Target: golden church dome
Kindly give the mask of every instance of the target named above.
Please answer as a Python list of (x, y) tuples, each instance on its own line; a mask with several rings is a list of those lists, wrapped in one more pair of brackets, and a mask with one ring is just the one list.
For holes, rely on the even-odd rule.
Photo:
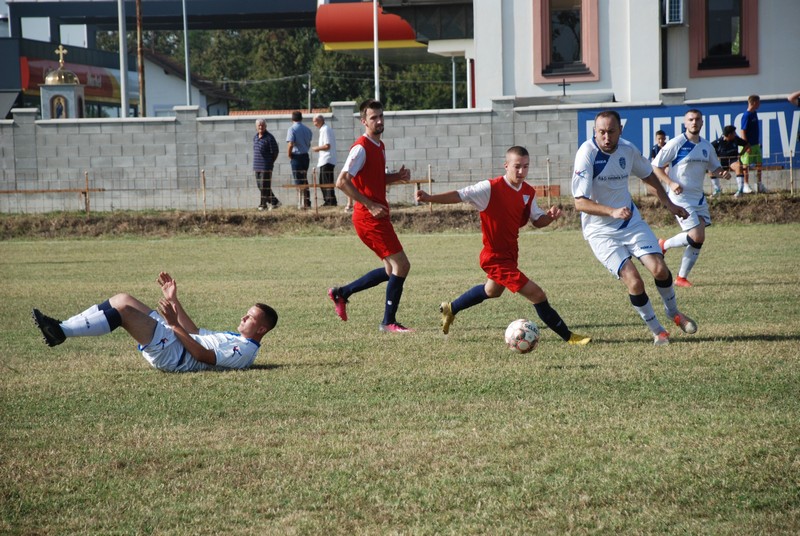
[(79, 85), (80, 83), (77, 74), (65, 69), (59, 68), (59, 69), (52, 71), (45, 76), (45, 85), (62, 85), (66, 84), (73, 85)]

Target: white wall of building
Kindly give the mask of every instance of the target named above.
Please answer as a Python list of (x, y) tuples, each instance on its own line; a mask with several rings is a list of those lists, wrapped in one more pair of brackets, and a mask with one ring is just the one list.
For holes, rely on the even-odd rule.
[[(611, 95), (619, 103), (651, 103), (661, 100), (661, 89), (686, 88), (686, 100), (724, 96), (737, 97), (753, 93), (768, 94), (788, 93), (800, 88), (800, 70), (796, 66), (796, 51), (800, 49), (800, 11), (796, 0), (760, 0), (758, 5), (759, 21), (759, 71), (756, 75), (697, 78), (689, 78), (689, 31), (687, 26), (675, 26), (662, 30), (659, 14), (659, 2), (652, 0), (599, 0), (599, 80), (592, 82), (572, 82), (566, 92), (574, 96)], [(473, 0), (474, 26), (476, 103), (478, 108), (490, 106), (492, 99), (504, 96), (522, 99), (561, 96), (562, 88), (554, 84), (535, 85), (533, 81), (534, 57), (533, 40), (537, 38), (539, 23), (533, 19), (533, 0)], [(661, 47), (662, 31), (667, 32), (667, 53), (662, 57)], [(662, 62), (667, 64), (667, 88), (662, 88)]]
[[(145, 60), (146, 117), (159, 117), (174, 116), (174, 106), (186, 106), (186, 88), (184, 79), (166, 72), (162, 67)], [(191, 93), (192, 105), (197, 105), (202, 110), (206, 110), (207, 102), (206, 97), (195, 87), (191, 87)], [(138, 86), (138, 78), (134, 83)]]

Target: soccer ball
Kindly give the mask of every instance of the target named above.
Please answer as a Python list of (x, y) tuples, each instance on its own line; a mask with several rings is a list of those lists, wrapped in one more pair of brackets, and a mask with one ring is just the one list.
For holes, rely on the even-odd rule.
[(539, 328), (533, 321), (525, 319), (518, 319), (509, 324), (505, 332), (505, 341), (510, 349), (515, 352), (523, 354), (531, 352), (537, 347), (539, 340)]

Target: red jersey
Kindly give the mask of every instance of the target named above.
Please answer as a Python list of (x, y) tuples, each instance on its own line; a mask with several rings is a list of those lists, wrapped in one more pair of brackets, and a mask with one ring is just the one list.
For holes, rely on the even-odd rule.
[[(352, 179), (352, 183), (361, 194), (373, 201), (389, 207), (386, 196), (386, 164), (385, 147), (382, 140), (379, 146), (362, 134), (355, 142), (352, 147), (359, 145), (365, 150), (366, 156), (364, 165)], [(368, 209), (360, 203), (355, 203), (355, 210), (369, 214)]]
[(482, 234), (484, 247), (480, 255), (481, 265), (512, 261), (515, 266), (518, 260), (518, 245), (519, 229), (529, 222), (536, 189), (524, 181), (517, 192), (501, 176), (490, 180), (491, 194), (488, 205), (480, 214)]

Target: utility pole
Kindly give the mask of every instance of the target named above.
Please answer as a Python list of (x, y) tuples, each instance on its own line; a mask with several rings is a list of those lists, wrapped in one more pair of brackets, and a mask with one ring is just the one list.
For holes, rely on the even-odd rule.
[(142, 23), (142, 19), (141, 0), (135, 0), (136, 10), (137, 42), (138, 81), (139, 85), (139, 117), (146, 117), (145, 75), (144, 67), (143, 48)]

